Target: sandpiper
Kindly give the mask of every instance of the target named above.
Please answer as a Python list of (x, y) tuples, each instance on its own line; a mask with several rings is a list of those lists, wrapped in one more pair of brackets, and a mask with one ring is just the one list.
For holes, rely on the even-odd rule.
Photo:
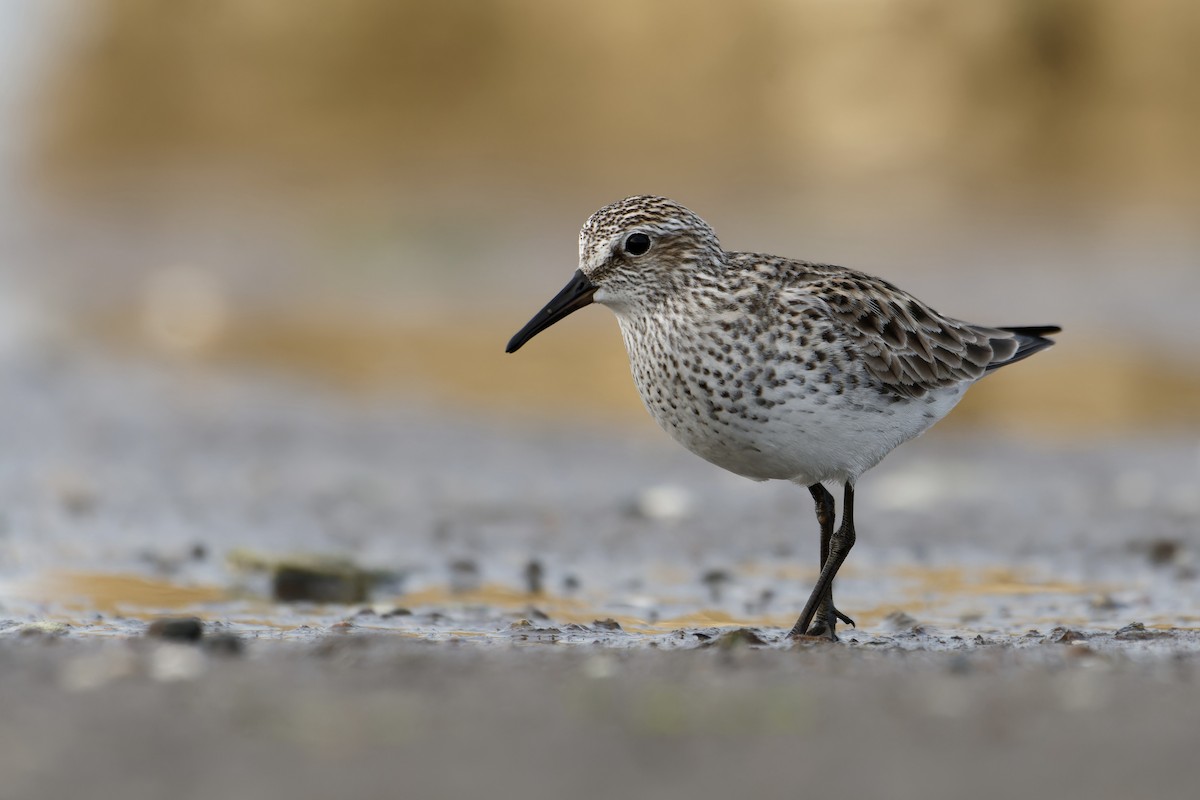
[[(789, 636), (836, 637), (836, 622), (855, 623), (833, 606), (832, 582), (856, 539), (852, 513), (856, 480), (895, 447), (927, 430), (954, 407), (969, 386), (998, 367), (1013, 363), (1050, 346), (1058, 327), (985, 327), (946, 317), (885, 280), (850, 269), (756, 253), (724, 251), (713, 229), (696, 214), (668, 198), (635, 195), (600, 209), (586, 221), (579, 236), (579, 268), (566, 286), (509, 341), (505, 352), (513, 353), (539, 332), (594, 301), (616, 313), (640, 397), (658, 424), (680, 444), (714, 464), (753, 480), (785, 479), (808, 487), (814, 500), (820, 532), (821, 571), (815, 586)], [(835, 529), (835, 500), (825, 484), (844, 487), (841, 524)]]

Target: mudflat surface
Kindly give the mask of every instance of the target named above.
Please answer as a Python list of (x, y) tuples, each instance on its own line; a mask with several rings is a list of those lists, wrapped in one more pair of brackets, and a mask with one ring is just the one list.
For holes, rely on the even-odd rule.
[[(1200, 730), (1200, 579), (1200, 447), (1194, 435), (1065, 443), (933, 434), (903, 447), (861, 481), (856, 512), (860, 539), (837, 585), (838, 606), (858, 621), (836, 645), (783, 640), (816, 575), (816, 527), (807, 491), (783, 484), (755, 484), (720, 472), (667, 442), (573, 419), (469, 416), (418, 408), (396, 397), (355, 397), (277, 378), (138, 362), (49, 345), (4, 356), (0, 500), (0, 797), (375, 797), (662, 797), (843, 795), (857, 797), (1192, 796), (1191, 758)], [(279, 600), (283, 567), (325, 575), (323, 600)], [(156, 619), (201, 619), (198, 641), (185, 629), (149, 632)]]

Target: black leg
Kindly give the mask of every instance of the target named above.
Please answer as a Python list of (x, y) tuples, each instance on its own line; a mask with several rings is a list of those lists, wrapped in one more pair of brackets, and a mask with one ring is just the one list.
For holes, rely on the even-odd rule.
[[(814, 499), (816, 514), (820, 530), (820, 565), (822, 569), (828, 558), (829, 544), (834, 528), (836, 512), (834, 498), (822, 484), (818, 483), (808, 487)], [(833, 614), (832, 585), (817, 610), (815, 623), (807, 633), (811, 635), (821, 635), (825, 631), (815, 629), (825, 626), (831, 631), (836, 624)]]
[[(835, 505), (834, 498), (822, 484), (817, 483), (808, 487), (815, 503), (816, 514), (820, 529), (820, 564), (822, 569), (828, 559), (830, 541), (834, 530), (835, 518)], [(853, 627), (855, 624), (853, 620), (836, 609), (833, 603), (832, 580), (824, 598), (819, 606), (812, 625), (805, 631), (808, 636), (822, 636), (836, 640), (836, 625), (839, 620)]]
[(819, 484), (809, 487), (817, 506), (817, 514), (822, 533), (822, 569), (817, 582), (800, 616), (788, 636), (809, 635), (823, 635), (836, 640), (835, 627), (838, 618), (853, 626), (853, 621), (836, 611), (832, 602), (832, 582), (856, 540), (853, 519), (853, 484), (847, 481), (845, 488), (842, 523), (836, 532), (832, 532), (832, 496)]

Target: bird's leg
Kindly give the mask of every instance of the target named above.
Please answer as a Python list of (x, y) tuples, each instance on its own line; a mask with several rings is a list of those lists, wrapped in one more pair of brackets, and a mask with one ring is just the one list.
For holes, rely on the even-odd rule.
[(856, 540), (853, 519), (853, 484), (848, 481), (845, 486), (842, 523), (835, 533), (832, 529), (833, 498), (819, 483), (809, 487), (817, 506), (817, 514), (822, 533), (822, 568), (819, 578), (800, 616), (788, 635), (792, 637), (802, 635), (825, 636), (836, 641), (835, 624), (839, 619), (853, 626), (853, 621), (836, 610), (832, 602), (832, 584), (834, 578)]
[[(834, 498), (822, 484), (816, 483), (808, 487), (815, 503), (816, 515), (820, 530), (820, 566), (823, 568), (828, 558), (829, 544), (834, 528), (836, 512)], [(826, 635), (833, 630), (837, 622), (832, 616), (832, 589), (826, 593), (817, 611), (815, 624), (806, 632), (810, 635)]]
[[(815, 503), (817, 520), (820, 528), (820, 562), (822, 569), (828, 559), (830, 542), (834, 529), (836, 511), (834, 498), (822, 484), (816, 483), (808, 487)], [(824, 636), (836, 640), (836, 622), (840, 620), (851, 626), (855, 625), (853, 620), (836, 609), (833, 604), (831, 581), (824, 599), (819, 606), (813, 623), (806, 633), (811, 636)]]

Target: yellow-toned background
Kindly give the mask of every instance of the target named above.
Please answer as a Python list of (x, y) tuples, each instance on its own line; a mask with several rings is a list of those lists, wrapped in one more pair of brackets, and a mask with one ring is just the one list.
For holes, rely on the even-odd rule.
[(487, 1), (457, 2), (232, 0), (12, 3), (2, 21), (12, 53), (6, 121), (13, 132), (1, 191), (9, 230), (8, 282), (44, 323), (114, 345), (205, 363), (297, 368), (344, 384), (471, 411), (583, 413), (648, 426), (633, 392), (615, 326), (602, 309), (590, 309), (506, 358), (502, 344), (573, 271), (576, 229), (594, 208), (632, 192), (668, 193), (706, 216), (729, 246), (845, 263), (886, 275), (948, 313), (992, 324), (1064, 324), (1060, 347), (981, 385), (955, 417), (958, 424), (1073, 436), (1200, 424), (1200, 323), (1192, 309), (1200, 293), (1200, 6), (1186, 0), (1024, 0), (1020, 2), (765, 0), (744, 3)]

